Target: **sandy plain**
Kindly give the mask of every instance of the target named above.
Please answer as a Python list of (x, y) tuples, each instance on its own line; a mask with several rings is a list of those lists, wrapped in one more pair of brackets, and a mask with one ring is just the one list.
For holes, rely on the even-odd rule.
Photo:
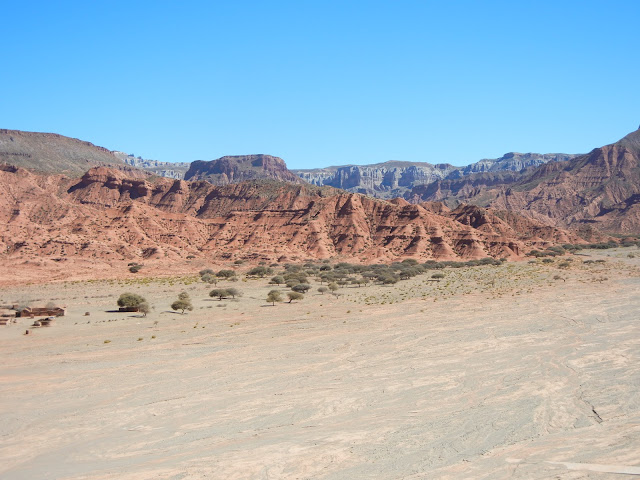
[[(0, 328), (0, 399), (0, 479), (606, 479), (639, 478), (640, 464), (640, 252), (626, 248), (575, 256), (570, 268), (559, 269), (557, 260), (552, 264), (509, 263), (501, 266), (445, 270), (445, 279), (433, 283), (427, 274), (387, 287), (342, 288), (338, 297), (310, 292), (303, 301), (269, 306), (264, 300), (271, 287), (265, 279), (234, 283), (245, 294), (239, 300), (210, 300), (209, 287), (188, 277), (70, 282), (0, 287), (0, 304), (18, 302), (66, 304), (69, 313), (54, 325), (24, 335), (32, 320)], [(129, 290), (147, 297), (155, 309), (146, 317), (113, 312), (118, 294)], [(183, 289), (191, 294), (196, 309), (183, 315), (169, 311), (169, 305)], [(586, 259), (604, 259), (605, 263), (583, 264)]]

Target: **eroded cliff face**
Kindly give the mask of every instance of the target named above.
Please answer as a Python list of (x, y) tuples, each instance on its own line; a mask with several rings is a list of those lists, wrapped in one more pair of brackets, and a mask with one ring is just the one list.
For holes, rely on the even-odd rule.
[(425, 201), (440, 201), (452, 208), (461, 203), (469, 203), (497, 209), (512, 211), (551, 226), (578, 229), (588, 225), (605, 232), (637, 234), (640, 230), (640, 129), (626, 136), (618, 142), (595, 149), (589, 153), (562, 161), (545, 163), (537, 168), (516, 172), (492, 172), (476, 173), (456, 179), (439, 180), (429, 185), (414, 187), (407, 197), (414, 203)]
[(45, 258), (153, 259), (170, 262), (189, 256), (224, 259), (339, 258), (363, 262), (411, 257), (418, 259), (464, 259), (486, 257), (517, 257), (532, 248), (540, 248), (557, 242), (580, 241), (576, 236), (515, 215), (500, 217), (496, 212), (473, 206), (460, 207), (452, 211), (439, 203), (411, 204), (403, 200), (389, 202), (333, 189), (270, 181), (248, 182), (218, 186), (202, 181), (193, 182), (167, 179), (130, 178), (123, 172), (101, 167), (90, 170), (79, 181), (60, 176), (35, 175), (22, 169), (8, 168), (0, 170), (0, 204), (3, 217), (0, 244), (3, 255)]
[(447, 164), (432, 165), (427, 163), (417, 163), (391, 161), (374, 165), (354, 165), (308, 170), (291, 170), (308, 183), (319, 186), (326, 185), (356, 193), (360, 193), (383, 198), (392, 198), (401, 196), (414, 185), (430, 183), (446, 177), (457, 169), (451, 165)]
[(465, 167), (455, 167), (449, 164), (431, 164), (424, 162), (405, 162), (393, 161), (372, 165), (352, 165), (306, 170), (291, 170), (305, 181), (314, 185), (327, 185), (353, 192), (388, 199), (398, 197), (409, 199), (415, 198), (417, 190), (428, 188), (435, 182), (463, 179), (469, 175), (481, 173), (512, 172), (511, 178), (517, 177), (516, 173), (525, 169), (537, 167), (545, 163), (569, 160), (577, 156), (566, 154), (544, 154), (511, 152), (497, 159), (485, 159)]
[(510, 187), (503, 187), (495, 191), (495, 199), (489, 203), (496, 208), (513, 210), (554, 225), (566, 227), (576, 227), (582, 225), (592, 225), (603, 231), (622, 233), (640, 233), (640, 131), (635, 131), (617, 143), (594, 149), (590, 153), (562, 163), (545, 165)]

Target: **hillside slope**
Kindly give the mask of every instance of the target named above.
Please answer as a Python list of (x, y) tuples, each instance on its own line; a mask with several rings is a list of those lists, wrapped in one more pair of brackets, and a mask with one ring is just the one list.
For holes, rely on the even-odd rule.
[(80, 176), (93, 166), (110, 166), (114, 168), (123, 167), (124, 163), (109, 150), (105, 148), (96, 146), (91, 143), (72, 138), (50, 133), (27, 132), (15, 130), (0, 129), (0, 163), (5, 163), (46, 173), (59, 173), (71, 176)]
[(354, 261), (371, 262), (409, 257), (420, 259), (466, 259), (486, 257), (518, 257), (533, 247), (540, 248), (555, 243), (579, 241), (575, 235), (517, 216), (501, 216), (500, 212), (464, 205), (451, 212), (440, 204), (413, 205), (401, 199), (389, 202), (332, 189), (270, 181), (247, 182), (217, 187), (203, 181), (193, 182), (163, 179), (132, 178), (119, 171), (100, 167), (92, 169), (79, 180), (58, 176), (39, 175), (14, 167), (2, 167), (0, 171), (0, 249), (4, 258), (67, 261), (74, 258), (86, 258), (112, 262), (147, 259), (168, 263), (191, 256), (198, 258), (223, 259), (267, 260), (335, 257)]

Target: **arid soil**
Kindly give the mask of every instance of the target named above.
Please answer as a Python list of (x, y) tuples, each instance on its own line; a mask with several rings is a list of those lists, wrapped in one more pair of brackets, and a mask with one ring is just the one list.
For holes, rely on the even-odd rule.
[[(264, 278), (233, 283), (243, 293), (242, 298), (218, 301), (208, 298), (209, 287), (193, 277), (54, 283), (0, 288), (0, 303), (64, 304), (69, 314), (24, 336), (32, 320), (0, 328), (0, 354), (3, 361), (0, 386), (0, 479), (511, 479), (624, 479), (640, 474), (640, 250), (623, 248), (574, 256), (569, 269), (561, 269), (557, 258), (552, 264), (518, 262), (495, 266), (444, 270), (445, 278), (438, 282), (425, 274), (392, 286), (344, 287), (337, 296), (310, 291), (301, 302), (267, 305), (264, 297), (273, 287)], [(142, 294), (155, 308), (147, 317), (114, 311), (117, 297), (126, 290)], [(181, 315), (168, 308), (183, 289), (194, 299), (194, 310)], [(606, 262), (584, 264), (588, 259)]]

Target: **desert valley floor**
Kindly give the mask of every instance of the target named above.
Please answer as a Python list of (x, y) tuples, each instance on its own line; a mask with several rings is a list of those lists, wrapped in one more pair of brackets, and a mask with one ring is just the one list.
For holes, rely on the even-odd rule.
[[(129, 279), (0, 286), (0, 304), (23, 302), (43, 305), (50, 301), (66, 305), (69, 313), (49, 328), (41, 327), (24, 336), (33, 321), (26, 319), (0, 329), (0, 399), (0, 479), (74, 479), (613, 479), (636, 478), (640, 473), (640, 252), (633, 247), (575, 254), (568, 270), (553, 264), (517, 262), (496, 266), (444, 270), (445, 278), (436, 283), (425, 274), (392, 286), (343, 287), (337, 296), (316, 293), (317, 283), (301, 302), (267, 305), (268, 279), (253, 279), (233, 284), (243, 292), (242, 298), (218, 301), (208, 297), (210, 287), (190, 277), (146, 278), (130, 275)], [(114, 313), (118, 296), (127, 290), (144, 295), (155, 308), (145, 319), (135, 313)], [(191, 295), (195, 309), (182, 315), (168, 308), (183, 289)], [(584, 264), (587, 258), (606, 262)]]

